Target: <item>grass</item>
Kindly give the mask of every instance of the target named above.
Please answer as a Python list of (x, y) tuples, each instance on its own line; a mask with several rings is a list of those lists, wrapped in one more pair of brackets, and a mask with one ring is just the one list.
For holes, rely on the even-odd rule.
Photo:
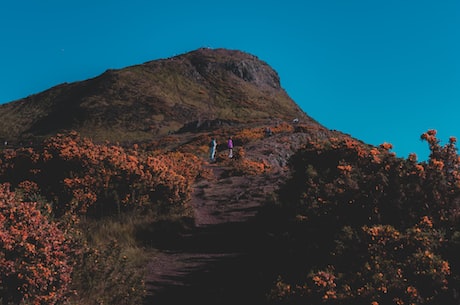
[(73, 277), (73, 288), (80, 293), (71, 297), (70, 303), (76, 305), (111, 304), (138, 305), (142, 303), (146, 293), (144, 281), (145, 273), (145, 267), (155, 254), (155, 250), (149, 246), (149, 239), (156, 234), (163, 234), (167, 231), (180, 230), (184, 226), (183, 218), (188, 214), (176, 213), (160, 216), (154, 212), (148, 213), (139, 213), (133, 212), (114, 217), (109, 217), (102, 219), (81, 219), (80, 228), (82, 233), (83, 257), (81, 261), (76, 267)]
[(46, 91), (12, 103), (0, 105), (0, 115), (4, 118), (0, 124), (0, 137), (13, 141), (26, 136), (45, 136), (71, 129), (96, 140), (143, 141), (154, 135), (160, 135), (180, 129), (184, 124), (192, 121), (220, 119), (244, 122), (278, 116), (285, 119), (304, 116), (297, 105), (291, 100), (284, 90), (245, 80), (241, 78), (231, 70), (233, 66), (238, 66), (240, 62), (251, 62), (252, 65), (261, 67), (256, 78), (269, 79), (275, 74), (266, 64), (245, 53), (220, 49), (216, 50), (201, 49), (197, 51), (178, 56), (173, 59), (159, 60), (118, 70), (112, 70), (90, 80), (57, 86)]

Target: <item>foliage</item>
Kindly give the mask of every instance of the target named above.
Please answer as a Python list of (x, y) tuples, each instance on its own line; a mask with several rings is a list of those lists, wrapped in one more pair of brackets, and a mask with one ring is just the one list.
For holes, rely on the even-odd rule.
[(140, 151), (136, 145), (131, 149), (125, 149), (120, 146), (105, 144), (95, 144), (88, 139), (82, 138), (74, 132), (67, 135), (59, 135), (46, 141), (43, 149), (36, 151), (30, 148), (22, 148), (17, 150), (4, 152), (1, 159), (1, 179), (16, 185), (25, 180), (31, 181), (38, 185), (43, 195), (54, 203), (54, 212), (58, 215), (62, 215), (68, 212), (87, 213), (94, 216), (111, 215), (115, 213), (120, 214), (122, 210), (162, 208), (166, 210), (177, 207), (181, 207), (189, 199), (191, 191), (191, 183), (201, 172), (201, 162), (189, 155), (174, 153), (155, 157)]
[[(294, 131), (294, 127), (292, 125), (285, 122), (281, 122), (273, 126), (268, 125), (264, 128), (258, 127), (250, 128), (246, 128), (241, 130), (237, 132), (234, 138), (234, 142), (239, 145), (243, 145), (255, 140), (261, 139), (269, 135), (276, 134), (281, 133), (290, 133)], [(271, 130), (269, 134), (267, 130)]]
[(245, 151), (243, 147), (238, 147), (234, 149), (233, 157), (231, 160), (227, 157), (222, 158), (224, 163), (229, 166), (229, 170), (227, 171), (227, 175), (232, 176), (257, 175), (259, 175), (267, 172), (270, 170), (270, 166), (266, 162), (262, 161), (257, 161), (251, 160), (246, 157)]
[[(68, 300), (82, 304), (90, 304), (95, 300), (102, 304), (139, 304), (144, 295), (143, 276), (138, 264), (142, 256), (137, 249), (139, 230), (155, 222), (155, 218), (162, 214), (184, 216), (190, 212), (187, 203), (190, 197), (194, 180), (207, 177), (210, 173), (202, 168), (203, 161), (191, 154), (175, 152), (162, 153), (152, 152), (148, 153), (135, 144), (130, 148), (124, 148), (118, 145), (97, 144), (72, 132), (47, 139), (41, 147), (4, 150), (0, 156), (0, 179), (18, 189), (16, 193), (10, 192), (6, 185), (1, 187), (0, 244), (4, 250), (0, 254), (0, 287), (3, 304), (13, 303), (54, 304)], [(107, 237), (101, 238), (100, 230), (93, 227), (91, 233), (82, 227), (81, 217), (88, 223), (112, 223), (112, 234), (117, 234), (116, 228), (120, 228), (120, 235), (131, 239), (130, 244), (106, 243)], [(74, 289), (77, 294), (69, 297), (69, 289)], [(137, 220), (131, 223), (126, 215), (130, 215)], [(70, 236), (74, 236), (76, 240), (69, 240)]]
[(284, 303), (309, 301), (314, 303), (349, 304), (434, 304), (454, 301), (459, 280), (459, 269), (454, 255), (456, 245), (454, 238), (459, 230), (459, 203), (460, 179), (458, 168), (460, 163), (455, 145), (455, 139), (451, 138), (448, 144), (441, 146), (435, 136), (435, 131), (431, 130), (421, 136), (428, 142), (431, 152), (429, 161), (419, 163), (413, 153), (406, 159), (397, 158), (389, 151), (392, 145), (385, 143), (378, 147), (367, 146), (348, 138), (343, 139), (333, 138), (325, 142), (312, 142), (291, 159), (293, 175), (279, 191), (278, 203), (270, 207), (276, 218), (285, 224), (278, 229), (281, 236), (287, 236), (287, 250), (298, 271), (284, 271), (270, 294), (272, 299)]
[(71, 256), (76, 254), (69, 239), (60, 228), (58, 224), (52, 221), (42, 211), (49, 211), (49, 205), (42, 205), (38, 202), (25, 201), (17, 193), (10, 191), (9, 184), (0, 184), (0, 304), (55, 304), (64, 300), (68, 297), (71, 280), (71, 274), (73, 267)]
[(79, 263), (76, 267), (74, 273), (75, 289), (81, 292), (70, 300), (78, 304), (118, 304), (122, 305), (141, 304), (145, 295), (144, 274), (139, 266), (133, 266), (133, 259), (127, 254), (123, 252), (123, 248), (115, 239), (109, 242), (95, 247), (85, 246)]

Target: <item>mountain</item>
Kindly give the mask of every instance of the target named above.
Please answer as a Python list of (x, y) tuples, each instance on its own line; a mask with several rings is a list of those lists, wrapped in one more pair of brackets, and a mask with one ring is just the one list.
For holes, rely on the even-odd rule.
[(291, 121), (296, 118), (303, 122), (318, 125), (313, 119), (306, 115), (281, 87), (278, 74), (266, 63), (252, 55), (236, 50), (202, 48), (185, 54), (165, 59), (156, 60), (117, 70), (109, 70), (97, 77), (79, 82), (62, 84), (37, 94), (15, 101), (0, 106), (0, 138), (11, 141), (46, 137), (61, 132), (74, 130), (95, 140), (138, 141), (172, 133), (216, 126), (253, 123), (274, 120), (286, 120)]
[[(281, 87), (277, 73), (265, 63), (254, 56), (239, 51), (200, 49), (189, 53), (118, 70), (110, 70), (93, 79), (58, 86), (41, 93), (0, 106), (0, 138), (13, 142), (10, 149), (0, 149), (0, 282), (0, 303), (21, 304), (67, 302), (73, 304), (181, 304), (186, 302), (206, 304), (459, 304), (460, 266), (457, 262), (460, 254), (460, 166), (455, 137), (442, 147), (433, 129), (420, 137), (428, 142), (431, 153), (429, 162), (418, 162), (414, 154), (403, 160), (391, 152), (391, 143), (372, 146), (342, 133), (323, 127), (303, 112)], [(216, 160), (209, 162), (209, 138), (217, 140)], [(30, 142), (63, 132), (47, 141), (26, 147)], [(230, 135), (235, 145), (232, 159), (227, 144)]]

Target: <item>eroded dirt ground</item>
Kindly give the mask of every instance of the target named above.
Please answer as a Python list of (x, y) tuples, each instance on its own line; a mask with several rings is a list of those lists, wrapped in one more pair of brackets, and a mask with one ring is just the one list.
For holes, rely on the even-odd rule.
[(272, 284), (272, 275), (266, 274), (266, 266), (271, 264), (270, 259), (265, 259), (263, 252), (268, 237), (259, 226), (255, 217), (259, 208), (273, 190), (281, 178), (281, 174), (253, 176), (240, 176), (226, 177), (224, 168), (218, 164), (208, 165), (214, 174), (214, 179), (200, 181), (195, 186), (194, 196), (191, 203), (195, 210), (195, 225), (191, 230), (156, 242), (154, 247), (160, 249), (148, 266), (146, 282), (148, 297), (145, 304), (254, 304), (266, 304), (266, 292)]

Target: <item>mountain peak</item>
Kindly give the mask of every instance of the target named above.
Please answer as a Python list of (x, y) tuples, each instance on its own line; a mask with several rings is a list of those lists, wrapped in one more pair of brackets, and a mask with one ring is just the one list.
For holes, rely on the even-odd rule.
[(184, 55), (182, 56), (188, 59), (200, 73), (206, 74), (211, 72), (218, 67), (230, 72), (247, 82), (251, 82), (257, 86), (268, 86), (276, 89), (280, 89), (280, 80), (277, 72), (270, 67), (270, 66), (253, 55), (236, 50), (220, 49), (212, 49), (202, 48)]
[(317, 124), (303, 112), (281, 87), (279, 75), (266, 63), (253, 55), (237, 50), (201, 48), (190, 52), (169, 58), (150, 61), (145, 63), (116, 70), (109, 70), (97, 77), (83, 81), (69, 84), (63, 84), (29, 97), (0, 106), (0, 115), (6, 119), (0, 122), (0, 138), (13, 139), (32, 137), (43, 137), (68, 130), (75, 130), (96, 140), (140, 140), (182, 130), (186, 126), (192, 126), (194, 122), (219, 121), (237, 124), (275, 120), (291, 120), (295, 118)]

